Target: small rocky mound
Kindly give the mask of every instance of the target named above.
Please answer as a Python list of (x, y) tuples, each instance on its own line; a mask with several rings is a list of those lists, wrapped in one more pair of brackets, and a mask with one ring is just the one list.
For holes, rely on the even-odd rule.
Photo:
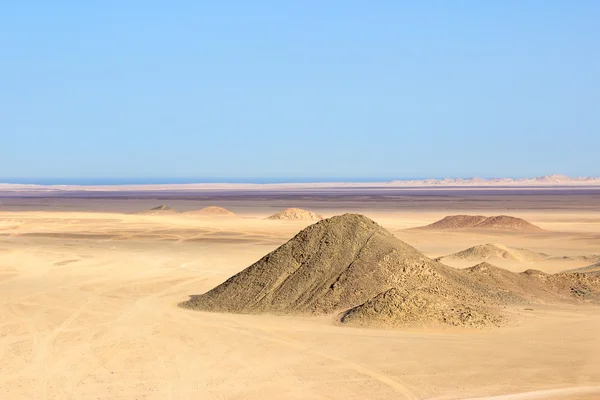
[(322, 216), (311, 211), (298, 208), (289, 208), (270, 216), (265, 219), (272, 220), (309, 220), (314, 221), (323, 220)]
[(544, 230), (520, 218), (513, 217), (504, 215), (488, 217), (482, 216), (458, 215), (452, 215), (426, 226), (420, 228), (422, 229), (443, 230), (456, 230), (471, 229), (494, 230), (522, 232), (540, 232)]
[(526, 276), (542, 278), (547, 276), (550, 275), (540, 270), (534, 269), (528, 269), (520, 273), (522, 275), (526, 275)]
[(224, 208), (215, 206), (209, 206), (198, 210), (186, 212), (186, 214), (200, 215), (205, 216), (233, 216), (236, 214)]
[(482, 262), (478, 264), (469, 268), (464, 269), (471, 273), (483, 273), (487, 271), (499, 269), (499, 268), (489, 263), (485, 262)]
[(537, 253), (526, 249), (509, 247), (501, 244), (487, 244), (483, 245), (475, 246), (459, 252), (435, 259), (442, 262), (455, 260), (476, 262), (480, 261), (509, 260), (523, 262), (530, 262), (546, 258), (549, 255), (542, 253)]

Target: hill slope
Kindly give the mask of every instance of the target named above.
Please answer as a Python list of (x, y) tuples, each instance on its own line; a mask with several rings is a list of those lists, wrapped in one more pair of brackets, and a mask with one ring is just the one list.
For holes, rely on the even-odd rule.
[(567, 271), (564, 272), (566, 273), (580, 273), (596, 275), (600, 275), (600, 262), (597, 262), (597, 263), (584, 267), (571, 270)]

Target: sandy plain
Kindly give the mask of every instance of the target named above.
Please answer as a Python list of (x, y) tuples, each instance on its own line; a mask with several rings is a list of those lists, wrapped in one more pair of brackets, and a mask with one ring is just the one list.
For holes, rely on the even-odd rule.
[[(328, 216), (351, 211), (365, 214), (430, 257), (438, 257), (481, 244), (498, 243), (559, 256), (600, 255), (600, 190), (587, 188), (579, 191), (467, 191), (403, 192), (355, 191), (349, 193), (210, 193), (163, 193), (117, 196), (107, 194), (44, 196), (11, 194), (0, 199), (0, 399), (294, 399), (600, 399), (600, 309), (591, 306), (542, 304), (507, 310), (517, 322), (507, 327), (479, 329), (366, 329), (338, 326), (332, 317), (306, 317), (204, 313), (177, 308), (179, 302), (210, 289), (282, 244), (311, 221), (267, 221), (262, 218), (286, 207), (304, 207)], [(549, 231), (535, 234), (484, 232), (437, 232), (410, 230), (455, 213), (494, 215), (507, 214), (524, 218)], [(151, 215), (128, 214), (163, 204), (185, 211), (218, 204), (239, 214), (234, 217), (206, 217), (187, 214)], [(582, 266), (576, 261), (501, 264), (514, 271), (534, 268), (550, 272)]]

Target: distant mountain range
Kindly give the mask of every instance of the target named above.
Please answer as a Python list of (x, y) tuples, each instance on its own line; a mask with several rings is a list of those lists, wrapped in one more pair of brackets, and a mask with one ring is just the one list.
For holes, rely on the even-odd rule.
[(434, 179), (400, 181), (391, 181), (392, 184), (401, 186), (405, 185), (410, 186), (591, 186), (600, 185), (600, 177), (570, 177), (563, 175), (554, 174), (532, 178), (481, 178), (477, 177), (467, 178), (456, 178)]
[(340, 187), (349, 188), (436, 187), (558, 187), (562, 186), (575, 187), (585, 187), (600, 186), (600, 177), (571, 177), (556, 174), (532, 178), (481, 178), (477, 177), (467, 178), (424, 179), (420, 180), (394, 180), (385, 182), (335, 181), (328, 182), (252, 183), (176, 183), (150, 184), (146, 183), (134, 184), (105, 184), (83, 185), (77, 184), (63, 185), (43, 184), (45, 185), (30, 184), (0, 183), (0, 192), (35, 192), (90, 191), (110, 191), (133, 190), (140, 191), (169, 190), (173, 191), (186, 190), (265, 190), (272, 189), (276, 190), (287, 189), (336, 188)]

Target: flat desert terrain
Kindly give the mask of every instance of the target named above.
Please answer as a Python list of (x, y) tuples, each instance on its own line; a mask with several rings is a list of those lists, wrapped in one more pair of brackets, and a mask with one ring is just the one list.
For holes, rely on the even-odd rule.
[[(188, 193), (47, 195), (0, 195), (0, 399), (266, 399), (599, 399), (600, 395), (600, 307), (585, 302), (557, 304), (546, 302), (505, 308), (510, 324), (480, 328), (438, 327), (380, 329), (342, 326), (334, 316), (248, 315), (196, 311), (177, 307), (192, 296), (205, 293), (283, 244), (314, 221), (264, 219), (288, 207), (301, 207), (327, 217), (347, 212), (364, 214), (425, 255), (460, 269), (478, 264), (478, 253), (449, 257), (470, 248), (494, 244), (488, 263), (516, 272), (532, 269), (553, 273), (593, 265), (600, 252), (600, 190), (491, 190), (381, 191), (265, 193)], [(415, 229), (454, 214), (507, 215), (525, 219), (543, 230), (526, 232)], [(223, 206), (237, 215), (187, 212), (208, 206)], [(165, 204), (178, 211), (142, 212)]]

